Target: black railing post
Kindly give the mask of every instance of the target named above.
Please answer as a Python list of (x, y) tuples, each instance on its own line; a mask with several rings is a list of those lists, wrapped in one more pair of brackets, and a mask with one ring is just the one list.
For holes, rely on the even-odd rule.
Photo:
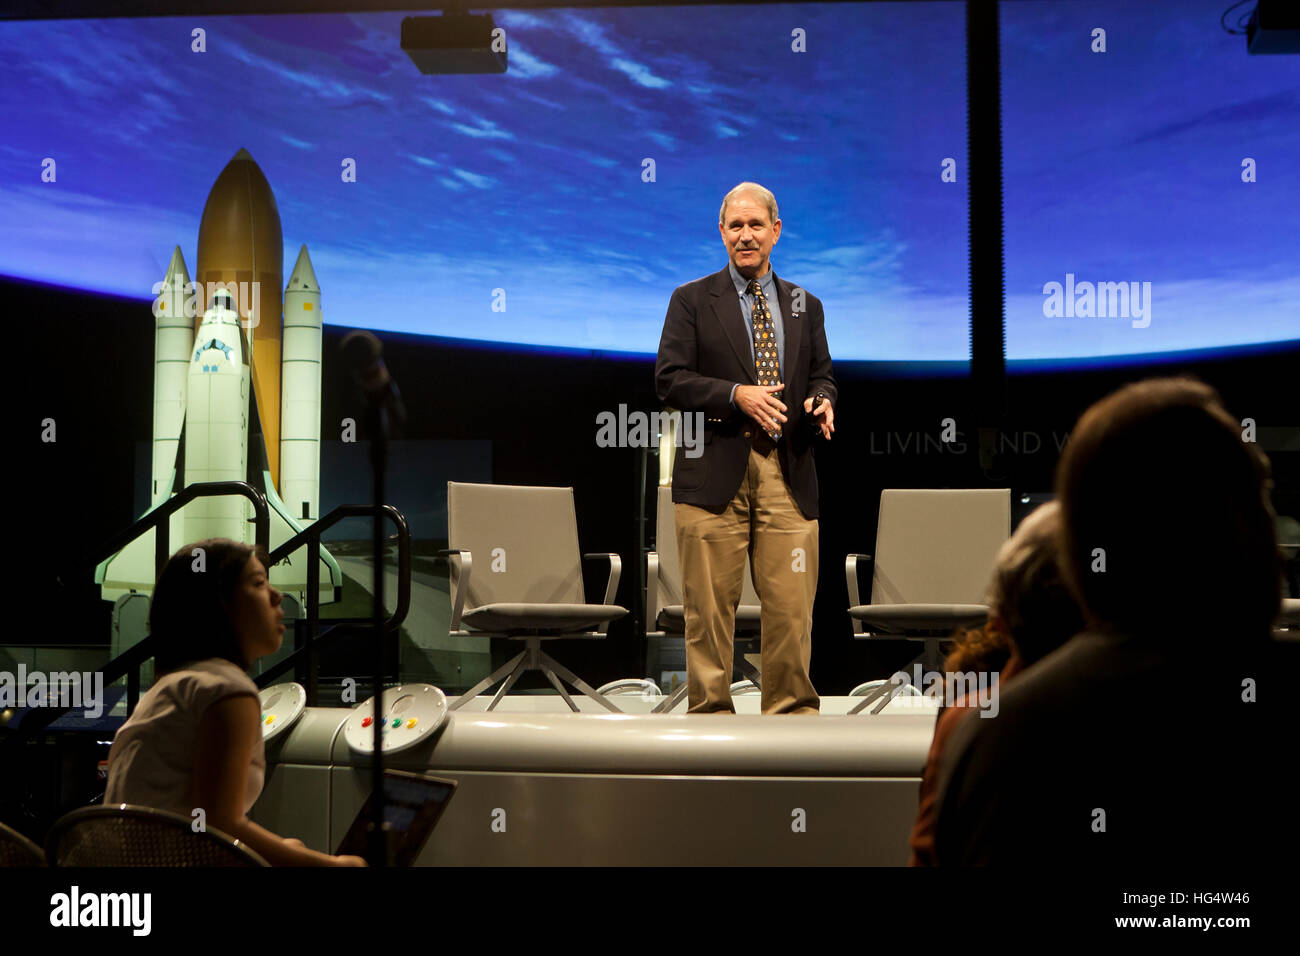
[(154, 528), (155, 540), (155, 582), (161, 574), (170, 556), (169, 549), (170, 514), (166, 519), (157, 523)]
[(316, 642), (319, 635), (320, 613), (319, 606), (320, 564), (320, 538), (319, 534), (312, 537), (308, 544), (308, 576), (306, 644), (307, 650), (307, 701), (310, 706), (319, 706), (318, 665)]
[(127, 674), (127, 716), (129, 717), (134, 711), (138, 702), (140, 694), (140, 670), (142, 666), (142, 662), (138, 662), (135, 666), (130, 669)]

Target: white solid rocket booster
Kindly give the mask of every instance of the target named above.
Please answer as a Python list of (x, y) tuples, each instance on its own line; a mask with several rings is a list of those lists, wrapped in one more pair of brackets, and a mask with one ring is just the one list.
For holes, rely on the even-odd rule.
[(280, 497), (294, 518), (304, 527), (319, 518), (319, 454), (322, 326), (320, 289), (306, 246), (303, 244), (284, 293), (281, 395), (281, 445), (279, 487)]
[[(234, 301), (228, 292), (218, 289), (203, 317), (189, 357), (187, 412), (185, 426), (185, 484), (219, 481), (245, 481), (247, 472), (250, 371), (248, 349)], [(253, 529), (247, 519), (250, 508), (243, 496), (200, 497), (186, 506), (184, 543), (211, 537), (225, 537), (242, 543), (253, 540)]]
[(158, 507), (176, 490), (172, 486), (177, 460), (177, 449), (184, 420), (193, 330), (192, 316), (186, 314), (186, 299), (190, 279), (179, 245), (174, 251), (155, 306), (155, 344), (154, 395), (150, 507)]

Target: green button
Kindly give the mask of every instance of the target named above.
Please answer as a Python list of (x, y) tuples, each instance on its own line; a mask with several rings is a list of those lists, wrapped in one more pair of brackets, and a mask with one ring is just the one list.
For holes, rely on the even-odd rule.
[(400, 727), (402, 722), (401, 718), (394, 718), (392, 723), (392, 727), (396, 728)]

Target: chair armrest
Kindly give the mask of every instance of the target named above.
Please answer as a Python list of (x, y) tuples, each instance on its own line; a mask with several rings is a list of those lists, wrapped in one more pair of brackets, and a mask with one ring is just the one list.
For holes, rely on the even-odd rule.
[[(461, 618), (472, 569), (472, 555), (469, 550), (453, 549), (443, 549), (436, 552), (441, 556), (447, 556), (449, 560), (449, 578), (452, 603), (452, 610), (449, 631), (453, 633), (461, 631)], [(454, 569), (456, 574), (450, 573)]]
[[(859, 559), (863, 559), (869, 563), (873, 556), (864, 554), (849, 554), (846, 558), (846, 580), (849, 602), (848, 607), (852, 608), (861, 604), (857, 565)], [(859, 621), (850, 617), (853, 635), (858, 636), (866, 633), (864, 625)]]
[(658, 629), (657, 620), (659, 609), (659, 557), (657, 551), (651, 550), (646, 555), (647, 566), (646, 587), (646, 612), (645, 629), (647, 634)]
[[(603, 601), (601, 603), (605, 605), (613, 605), (619, 581), (621, 577), (621, 557), (614, 553), (590, 553), (582, 555), (584, 559), (607, 558), (610, 564), (610, 572)], [(608, 622), (604, 622), (598, 627), (596, 632), (603, 635), (607, 633)]]

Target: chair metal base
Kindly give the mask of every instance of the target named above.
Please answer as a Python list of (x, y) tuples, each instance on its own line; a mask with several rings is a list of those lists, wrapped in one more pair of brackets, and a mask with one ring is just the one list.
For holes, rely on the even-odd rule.
[[(677, 687), (671, 695), (663, 700), (650, 713), (668, 713), (674, 708), (687, 696), (689, 679)], [(761, 688), (761, 671), (757, 668), (746, 658), (743, 652), (736, 654), (735, 665), (744, 677), (749, 679), (757, 686)]]
[[(921, 663), (925, 671), (939, 671), (942, 667), (944, 658), (940, 650), (941, 641), (952, 639), (947, 637), (906, 638), (898, 634), (898, 639), (922, 640), (923, 646), (922, 651), (906, 664), (902, 670), (906, 674), (916, 663)], [(867, 695), (863, 700), (848, 711), (849, 716), (859, 713), (875, 701), (880, 700), (879, 706), (872, 710), (872, 714), (878, 714), (897, 694), (901, 688), (896, 684), (892, 684), (887, 682)], [(895, 635), (880, 635), (878, 639), (885, 639), (895, 637)], [(868, 639), (874, 635), (867, 634)]]
[(580, 711), (558, 678), (562, 678), (582, 693), (613, 713), (623, 713), (609, 699), (540, 649), (541, 638), (527, 638), (525, 649), (472, 688), (449, 704), (448, 711), (455, 711), (504, 678), (504, 682), (487, 708), (488, 712), (495, 709), (506, 694), (524, 672), (532, 670), (541, 671), (555, 688), (573, 713)]
[(861, 702), (855, 705), (848, 711), (846, 715), (854, 715), (858, 714), (879, 699), (879, 704), (871, 711), (872, 715), (879, 714), (890, 701), (901, 692), (901, 685), (887, 681), (873, 690), (863, 698)]

